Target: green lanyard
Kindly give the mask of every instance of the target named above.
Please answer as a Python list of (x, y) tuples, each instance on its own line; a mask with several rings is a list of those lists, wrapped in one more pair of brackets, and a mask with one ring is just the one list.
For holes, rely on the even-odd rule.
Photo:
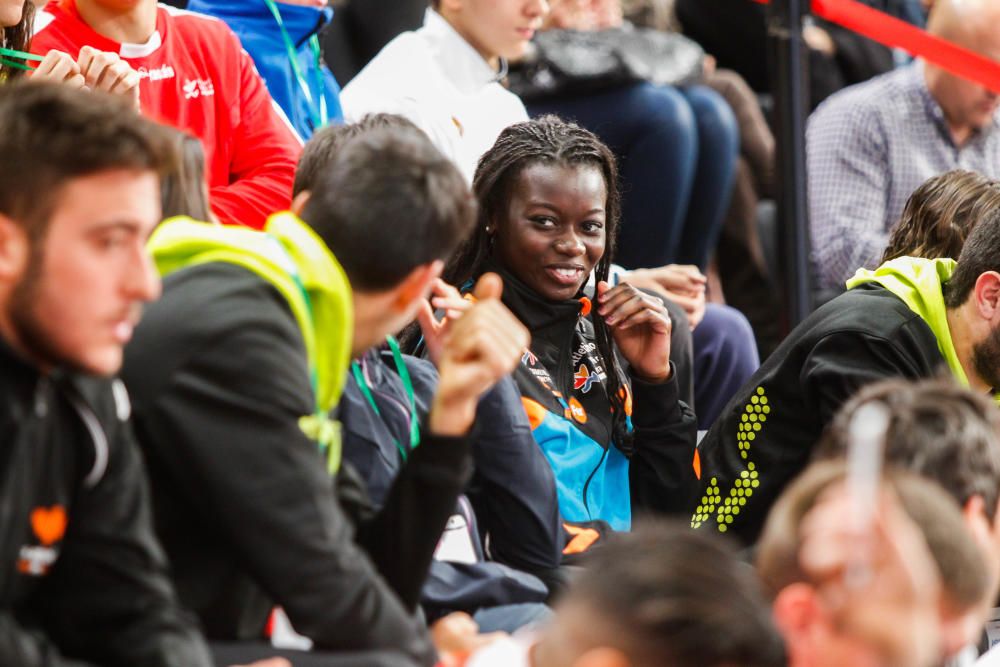
[(306, 100), (309, 115), (313, 125), (313, 129), (317, 130), (326, 125), (328, 121), (328, 113), (326, 99), (324, 93), (325, 89), (322, 68), (322, 59), (318, 36), (314, 34), (309, 38), (308, 43), (315, 59), (315, 83), (319, 100), (317, 105), (299, 64), (297, 50), (288, 33), (278, 8), (273, 0), (263, 0), (272, 14), (279, 28), (289, 58), (293, 73)]
[(0, 48), (0, 65), (23, 70), (32, 71), (37, 68), (17, 60), (32, 61), (42, 61), (44, 57), (11, 49), (4, 48)]
[[(410, 440), (409, 449), (405, 449), (397, 439), (393, 438), (394, 443), (399, 451), (403, 460), (407, 459), (408, 453), (417, 447), (420, 443), (419, 419), (417, 414), (414, 391), (409, 372), (402, 358), (402, 354), (397, 341), (393, 336), (387, 336), (386, 340), (391, 350), (397, 372), (401, 379), (406, 393), (410, 416), (409, 436)], [(360, 389), (376, 415), (381, 417), (380, 411), (375, 401), (370, 388), (358, 362), (354, 361), (351, 366), (352, 373)]]

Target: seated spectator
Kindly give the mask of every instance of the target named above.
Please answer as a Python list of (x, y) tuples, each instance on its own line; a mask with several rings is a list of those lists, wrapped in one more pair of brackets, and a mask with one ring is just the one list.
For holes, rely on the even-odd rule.
[(929, 258), (957, 258), (972, 228), (990, 211), (1000, 207), (1000, 182), (977, 173), (963, 170), (953, 170), (930, 178), (918, 187), (907, 201), (900, 220), (893, 228), (886, 248), (882, 255), (881, 264), (905, 256)]
[[(398, 36), (344, 89), (342, 100), (347, 121), (356, 121), (368, 113), (384, 112), (402, 115), (424, 130), (439, 149), (454, 160), (471, 181), (480, 157), (492, 146), (503, 128), (528, 118), (521, 100), (497, 82), (497, 70), (503, 58), (516, 58), (524, 52), (534, 25), (540, 25), (548, 4), (534, 0), (505, 0), (485, 14), (472, 11), (459, 11), (462, 6), (478, 7), (477, 0), (455, 0), (427, 10), (423, 29)], [(693, 384), (689, 379), (691, 363), (681, 364), (683, 397), (691, 402), (697, 390), (705, 409), (706, 427), (737, 386), (755, 370), (759, 361), (746, 320), (734, 312), (713, 309), (706, 324), (697, 335), (700, 340), (694, 356)], [(665, 292), (668, 297), (686, 299), (688, 290), (673, 290), (669, 268), (659, 267), (653, 275), (623, 275), (620, 279)], [(689, 308), (689, 316), (700, 319), (702, 314)], [(514, 27), (505, 32), (498, 28), (509, 24)]]
[(402, 115), (418, 126), (444, 154), (452, 159), (470, 184), (479, 159), (494, 143), (501, 130), (510, 125), (527, 119), (527, 113), (520, 99), (501, 85), (507, 59), (515, 59), (523, 54), (535, 30), (540, 27), (548, 8), (547, 0), (504, 0), (486, 5), (476, 0), (432, 0), (432, 8), (426, 11), (423, 28), (397, 36), (344, 88), (341, 98), (346, 121), (353, 122), (370, 113), (382, 112)]
[[(807, 164), (812, 253), (818, 288), (840, 291), (858, 268), (872, 268), (886, 247), (889, 235), (913, 190), (931, 176), (957, 168), (975, 170), (990, 178), (1000, 178), (1000, 132), (994, 130), (1000, 119), (997, 94), (980, 85), (918, 59), (915, 63), (834, 95), (810, 117), (807, 130)], [(1000, 5), (992, 2), (941, 0), (932, 9), (928, 30), (933, 34), (980, 53), (989, 54), (1000, 48), (1000, 32), (991, 28), (1000, 17)]]
[(5, 424), (2, 497), (5, 536), (0, 559), (0, 664), (30, 667), (91, 663), (199, 667), (212, 665), (205, 644), (171, 588), (163, 552), (154, 536), (141, 459), (127, 425), (129, 406), (123, 386), (108, 378), (117, 372), (142, 303), (157, 298), (160, 282), (144, 248), (145, 239), (159, 221), (159, 177), (171, 167), (174, 158), (165, 134), (121, 102), (101, 93), (84, 94), (64, 86), (6, 83), (0, 91), (0, 243), (0, 423)]
[[(497, 271), (505, 280), (504, 302), (532, 332), (532, 346), (523, 356), (515, 375), (536, 440), (554, 469), (562, 517), (573, 522), (603, 520), (619, 531), (630, 528), (633, 513), (684, 511), (694, 479), (691, 463), (694, 454), (695, 426), (693, 413), (678, 399), (678, 382), (669, 358), (671, 323), (660, 300), (624, 283), (613, 286), (607, 282), (619, 217), (616, 162), (610, 150), (588, 131), (551, 117), (508, 127), (480, 163), (473, 189), (479, 202), (479, 218), (471, 239), (462, 244), (447, 266), (444, 280), (464, 288), (487, 271)], [(593, 302), (582, 292), (592, 272), (597, 283)]]
[(959, 383), (977, 392), (1000, 391), (1000, 244), (1000, 214), (994, 208), (975, 224), (958, 260), (899, 257), (873, 272), (861, 271), (848, 285), (851, 289), (815, 311), (799, 325), (737, 395), (700, 444), (703, 494), (692, 524), (736, 531), (743, 540), (753, 542), (768, 508), (786, 484), (805, 466), (823, 429), (844, 402), (866, 384), (891, 377), (927, 378), (946, 368)]
[(468, 476), (468, 432), (479, 396), (514, 367), (528, 341), (525, 330), (500, 303), (497, 277), (487, 275), (474, 289), (480, 301), (457, 322), (442, 345), (440, 381), (416, 448), (379, 514), (368, 513), (353, 473), (341, 465), (339, 428), (326, 417), (341, 394), (349, 360), (409, 322), (441, 270), (442, 260), (467, 233), (475, 214), (460, 172), (418, 134), (383, 129), (345, 146), (310, 197), (298, 199), (303, 222), (289, 213), (271, 216), (265, 233), (175, 219), (162, 224), (149, 243), (164, 279), (164, 297), (150, 308), (127, 351), (123, 376), (134, 398), (136, 431), (150, 469), (157, 526), (169, 555), (180, 598), (198, 613), (207, 634), (215, 640), (261, 639), (273, 605), (281, 605), (294, 627), (337, 665), (433, 664), (423, 621), (413, 615), (434, 548)]
[[(511, 631), (548, 615), (548, 608), (541, 604), (550, 594), (546, 584), (525, 572), (536, 573), (555, 586), (565, 540), (558, 510), (554, 480), (546, 459), (536, 446), (514, 380), (508, 376), (482, 398), (477, 413), (477, 429), (471, 440), (474, 474), (452, 516), (422, 592), (421, 605), (431, 622), (456, 609), (473, 614), (480, 632)], [(384, 505), (396, 478), (421, 440), (416, 425), (425, 420), (440, 378), (432, 362), (399, 352), (398, 343), (391, 339), (389, 349), (371, 348), (352, 361), (351, 370), (336, 414), (343, 425), (345, 459), (359, 473), (376, 508)], [(331, 126), (318, 132), (305, 146), (295, 180), (296, 194), (322, 188), (323, 177), (336, 161), (345, 143), (381, 127), (418, 129), (401, 116), (374, 113), (356, 124)], [(445, 308), (444, 312), (453, 322), (472, 302), (462, 300), (454, 290), (438, 282), (433, 291), (434, 303)], [(486, 541), (491, 559), (486, 560)]]
[[(622, 225), (615, 261), (630, 269), (674, 263), (693, 264), (705, 272), (718, 240), (724, 216), (730, 202), (739, 137), (734, 112), (720, 95), (700, 83), (696, 85), (665, 86), (642, 82), (610, 86), (598, 91), (564, 92), (526, 100), (529, 113), (534, 117), (553, 114), (582, 125), (596, 134), (612, 149), (620, 161), (622, 188)], [(577, 31), (623, 30), (621, 5), (615, 0), (579, 4), (576, 0), (551, 0), (552, 11), (546, 29)], [(520, 90), (515, 84), (522, 79), (512, 78), (512, 88), (516, 94)]]
[(838, 667), (842, 665), (871, 665), (925, 667), (942, 664), (942, 636), (949, 617), (941, 612), (971, 593), (979, 601), (987, 581), (983, 559), (963, 524), (959, 507), (938, 485), (911, 473), (888, 470), (878, 488), (874, 507), (862, 516), (846, 478), (846, 466), (838, 461), (813, 465), (782, 494), (770, 513), (755, 558), (758, 573), (773, 601), (773, 616), (787, 643), (790, 667)]
[(632, 534), (618, 536), (587, 559), (588, 566), (573, 583), (550, 625), (536, 634), (494, 644), (472, 655), (466, 667), (681, 667), (693, 665), (704, 667), (780, 667), (786, 665), (784, 648), (753, 574), (746, 565), (736, 560), (724, 542), (672, 526), (652, 523), (638, 526)]
[(969, 532), (981, 549), (987, 568), (988, 582), (968, 587), (943, 611), (951, 619), (944, 634), (944, 653), (951, 656), (970, 645), (978, 643), (987, 611), (994, 606), (1000, 583), (1000, 411), (989, 399), (965, 389), (945, 378), (914, 382), (887, 380), (866, 386), (844, 405), (831, 422), (817, 450), (819, 457), (844, 457), (849, 447), (849, 425), (861, 406), (876, 404), (884, 405), (889, 412), (889, 424), (885, 439), (885, 461), (889, 466), (910, 470), (936, 482), (962, 506), (962, 515)]
[(111, 0), (53, 0), (39, 13), (37, 33), (31, 44), (32, 52), (43, 53), (53, 48), (76, 54), (88, 46), (118, 55), (140, 73), (139, 95), (142, 111), (153, 118), (189, 132), (202, 140), (206, 154), (212, 207), (221, 222), (261, 228), (268, 214), (289, 207), (295, 163), (302, 145), (269, 95), (263, 82), (235, 35), (222, 22), (155, 4), (155, 0), (136, 0), (124, 3)]
[(333, 12), (323, 0), (190, 0), (186, 9), (215, 17), (225, 22), (235, 33), (253, 60), (257, 70), (263, 78), (272, 97), (279, 104), (300, 137), (307, 141), (316, 130), (332, 122), (342, 122), (342, 114), (339, 99), (339, 85), (322, 59), (319, 34), (327, 25)]

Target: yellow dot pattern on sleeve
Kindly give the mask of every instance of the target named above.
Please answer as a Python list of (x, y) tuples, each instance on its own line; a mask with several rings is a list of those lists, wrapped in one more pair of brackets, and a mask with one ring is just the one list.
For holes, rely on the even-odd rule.
[(752, 395), (741, 416), (738, 425), (737, 440), (740, 456), (746, 463), (746, 468), (741, 471), (724, 497), (720, 490), (717, 477), (712, 478), (691, 520), (691, 528), (699, 528), (714, 516), (716, 525), (720, 532), (726, 532), (760, 484), (759, 473), (755, 464), (750, 458), (751, 446), (760, 433), (771, 411), (764, 387), (757, 387)]

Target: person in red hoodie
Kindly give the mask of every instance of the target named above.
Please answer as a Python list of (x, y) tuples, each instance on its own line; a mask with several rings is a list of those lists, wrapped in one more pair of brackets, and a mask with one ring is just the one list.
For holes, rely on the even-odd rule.
[(155, 0), (59, 0), (48, 4), (38, 15), (31, 51), (43, 54), (54, 48), (75, 55), (85, 46), (116, 53), (140, 74), (140, 103), (142, 112), (158, 121), (183, 129), (200, 138), (205, 148), (212, 209), (221, 222), (261, 228), (269, 214), (289, 207), (294, 173), (302, 143), (272, 98), (234, 33), (221, 21), (157, 4)]

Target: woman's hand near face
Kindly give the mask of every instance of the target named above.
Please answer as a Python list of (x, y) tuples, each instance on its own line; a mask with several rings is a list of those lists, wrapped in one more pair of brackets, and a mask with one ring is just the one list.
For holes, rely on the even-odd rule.
[(597, 284), (597, 311), (604, 319), (612, 334), (614, 341), (636, 375), (642, 379), (653, 383), (664, 382), (670, 378), (670, 367), (669, 363), (670, 347), (671, 321), (662, 302), (658, 299), (642, 292), (627, 283), (620, 284), (612, 288), (608, 283), (602, 281)]
[(706, 301), (706, 289), (707, 279), (695, 266), (685, 265), (667, 265), (656, 268), (631, 270), (623, 274), (621, 280), (639, 288), (663, 293), (668, 299), (684, 309), (692, 331), (698, 325), (704, 316)]

